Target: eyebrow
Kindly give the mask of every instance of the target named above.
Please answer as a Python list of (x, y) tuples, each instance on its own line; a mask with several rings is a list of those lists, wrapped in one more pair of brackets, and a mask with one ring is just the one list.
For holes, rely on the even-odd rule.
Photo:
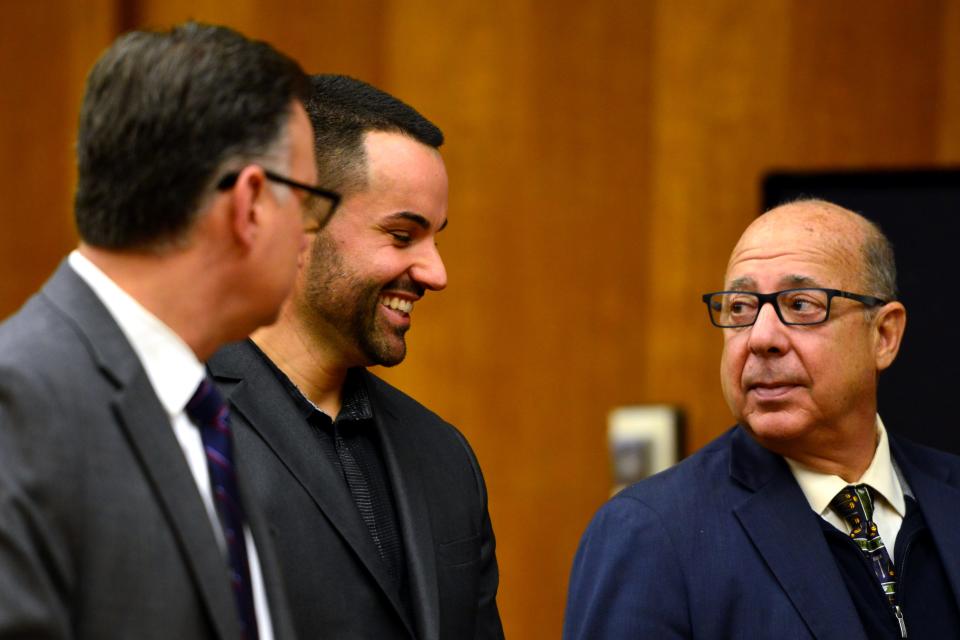
[[(822, 285), (815, 279), (811, 277), (796, 274), (783, 277), (779, 280), (779, 286), (785, 286), (788, 288), (811, 287), (818, 287)], [(735, 279), (730, 282), (728, 286), (730, 290), (756, 290), (756, 281), (751, 276), (744, 276)]]
[(740, 277), (733, 280), (727, 285), (727, 289), (736, 291), (754, 289), (756, 288), (755, 280), (751, 277), (745, 276), (744, 277)]
[[(395, 213), (387, 217), (387, 220), (404, 219), (416, 224), (425, 230), (430, 230), (431, 226), (431, 222), (425, 217), (417, 213), (406, 211)], [(437, 232), (444, 230), (447, 227), (448, 219), (444, 219), (443, 223), (438, 227)]]

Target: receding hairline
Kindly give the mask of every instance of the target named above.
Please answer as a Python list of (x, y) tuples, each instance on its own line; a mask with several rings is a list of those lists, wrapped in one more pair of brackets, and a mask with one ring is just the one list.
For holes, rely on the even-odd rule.
[[(818, 235), (821, 242), (854, 261), (861, 283), (872, 290), (878, 286), (871, 268), (871, 250), (881, 245), (889, 248), (889, 241), (877, 225), (861, 214), (825, 200), (816, 198), (802, 198), (773, 207), (757, 217), (743, 232), (728, 259), (725, 281), (730, 272), (730, 267), (745, 241), (768, 232), (772, 229), (780, 230), (784, 226), (804, 231), (812, 235)], [(875, 295), (884, 294), (884, 297), (893, 297), (895, 290), (895, 281), (892, 291), (869, 291)]]
[(311, 95), (307, 105), (307, 110), (314, 128), (317, 159), (323, 185), (337, 190), (345, 195), (363, 191), (368, 187), (369, 165), (366, 149), (367, 136), (373, 132), (396, 133), (438, 150), (444, 141), (443, 133), (436, 125), (407, 103), (383, 90), (356, 78), (337, 74), (318, 74), (311, 77)]

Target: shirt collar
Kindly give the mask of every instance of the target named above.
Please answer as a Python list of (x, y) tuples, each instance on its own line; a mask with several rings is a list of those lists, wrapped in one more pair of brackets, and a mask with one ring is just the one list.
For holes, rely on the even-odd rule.
[(106, 274), (82, 254), (75, 250), (68, 255), (69, 265), (90, 287), (107, 309), (136, 353), (158, 398), (171, 417), (181, 413), (205, 375), (204, 366), (185, 342), (171, 329), (122, 289)]
[(362, 381), (361, 368), (349, 369), (345, 382), (343, 397), (343, 404), (338, 419), (343, 419), (359, 421), (373, 419), (372, 407), (365, 386)]
[[(887, 432), (878, 414), (876, 420), (878, 440), (873, 459), (867, 469), (857, 483), (867, 484), (880, 494), (901, 517), (905, 517), (906, 509), (903, 486), (892, 460)], [(802, 465), (798, 462), (789, 458), (784, 458), (812, 509), (818, 513), (823, 514), (829, 511), (829, 502), (849, 483), (838, 476), (820, 473)]]
[[(347, 371), (342, 392), (342, 400), (340, 413), (335, 420), (345, 420), (358, 421), (373, 419), (373, 410), (361, 374), (362, 368), (352, 368)], [(247, 341), (260, 356), (288, 391), (295, 402), (302, 416), (308, 419), (315, 411), (327, 415), (315, 406), (275, 363), (265, 354), (253, 340)], [(332, 421), (334, 417), (326, 416)]]

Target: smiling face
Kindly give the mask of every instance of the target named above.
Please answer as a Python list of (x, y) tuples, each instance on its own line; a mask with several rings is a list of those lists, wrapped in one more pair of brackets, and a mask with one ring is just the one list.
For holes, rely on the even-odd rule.
[[(766, 447), (789, 456), (796, 450), (808, 450), (873, 430), (876, 407), (877, 374), (894, 360), (903, 324), (899, 325), (892, 345), (887, 327), (889, 311), (894, 308), (903, 311), (897, 302), (873, 313), (865, 313), (863, 305), (851, 300), (834, 298), (828, 322), (811, 326), (786, 326), (780, 322), (772, 305), (763, 306), (754, 326), (724, 330), (724, 347), (721, 366), (722, 391), (735, 417)], [(863, 220), (854, 214), (821, 202), (786, 205), (761, 216), (748, 228), (733, 251), (727, 270), (725, 289), (767, 293), (795, 287), (824, 287), (864, 293), (862, 246), (865, 230)]]
[(326, 227), (313, 238), (307, 263), (301, 272), (294, 305), (296, 313), (322, 341), (332, 357), (343, 366), (394, 365), (402, 361), (406, 354), (405, 333), (409, 329), (414, 304), (428, 290), (442, 290), (446, 285), (446, 271), (436, 246), (436, 235), (447, 223), (447, 178), (443, 160), (437, 150), (399, 133), (369, 132), (364, 141), (367, 170), (366, 184), (359, 191), (344, 194), (343, 202)]

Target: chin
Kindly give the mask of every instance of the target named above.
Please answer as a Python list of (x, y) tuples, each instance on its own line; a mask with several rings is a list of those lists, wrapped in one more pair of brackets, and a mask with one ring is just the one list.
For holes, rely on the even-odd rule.
[(397, 331), (391, 327), (377, 331), (367, 333), (360, 342), (361, 350), (372, 364), (385, 367), (392, 367), (401, 363), (405, 358), (407, 350), (404, 335), (407, 330)]
[(398, 353), (379, 353), (376, 357), (371, 359), (378, 365), (385, 367), (392, 367), (401, 363), (405, 359), (406, 351), (407, 350), (403, 349)]
[(741, 417), (739, 421), (759, 442), (766, 443), (788, 442), (804, 436), (812, 430), (809, 421), (800, 416), (784, 412), (764, 412), (749, 414)]

